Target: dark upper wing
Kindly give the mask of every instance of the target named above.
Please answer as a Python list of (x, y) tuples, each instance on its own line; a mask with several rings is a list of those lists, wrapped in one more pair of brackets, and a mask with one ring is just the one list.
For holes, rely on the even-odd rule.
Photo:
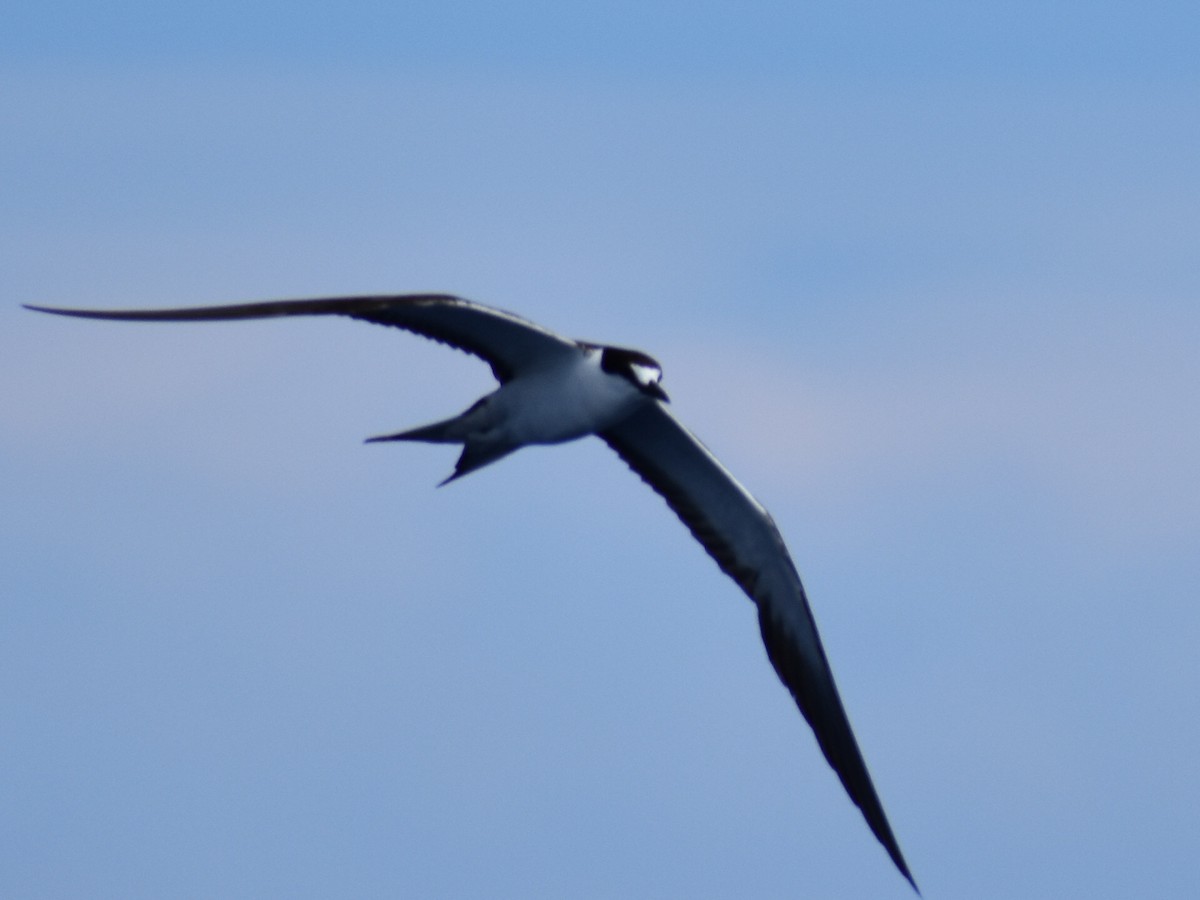
[(800, 578), (771, 517), (698, 440), (661, 404), (654, 402), (600, 435), (670, 506), (719, 565), (757, 604), (761, 631), (770, 660), (812, 728), (824, 754), (900, 872), (916, 887), (883, 811), (838, 694)]
[(207, 321), (262, 318), (299, 315), (342, 315), (375, 323), (399, 327), (476, 355), (489, 363), (497, 379), (503, 383), (522, 371), (540, 364), (550, 357), (576, 349), (574, 342), (515, 315), (449, 295), (417, 294), (288, 300), (222, 306), (145, 310), (86, 310), (31, 306), (26, 308), (49, 313), (86, 318), (149, 321)]

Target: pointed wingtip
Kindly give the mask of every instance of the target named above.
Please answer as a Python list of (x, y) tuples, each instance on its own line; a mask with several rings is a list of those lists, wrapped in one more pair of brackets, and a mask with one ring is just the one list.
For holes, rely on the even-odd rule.
[(889, 830), (886, 836), (891, 840), (886, 840), (880, 834), (876, 833), (877, 837), (898, 871), (910, 885), (918, 897), (923, 896), (899, 848)]
[(890, 843), (885, 842), (884, 844), (889, 856), (900, 872), (910, 885), (919, 898), (922, 896), (921, 892), (893, 836)]
[(34, 304), (21, 304), (24, 309), (58, 316), (94, 319), (136, 319), (139, 315), (138, 311), (120, 310), (98, 310), (43, 306)]
[(922, 897), (923, 896), (911, 873), (906, 870), (903, 873), (908, 882), (918, 897)]
[(868, 817), (868, 823), (886, 851), (889, 857), (900, 873), (908, 882), (918, 897), (922, 896), (921, 892), (895, 839), (885, 819), (883, 824), (886, 829), (885, 834), (880, 834)]

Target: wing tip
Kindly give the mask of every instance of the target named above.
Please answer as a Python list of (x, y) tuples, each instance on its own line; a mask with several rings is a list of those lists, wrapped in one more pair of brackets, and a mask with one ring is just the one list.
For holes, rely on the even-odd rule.
[(900, 874), (905, 878), (918, 896), (922, 896), (921, 892), (900, 849), (899, 845), (882, 810), (882, 806), (878, 805), (878, 812), (881, 820), (876, 821), (862, 809), (869, 828), (883, 847)]
[(76, 315), (80, 315), (82, 311), (63, 308), (51, 307), (32, 304), (21, 304), (22, 308), (33, 311), (57, 315), (63, 315), (67, 316)]
[(922, 893), (902, 856), (897, 848), (895, 855), (891, 858), (901, 873), (910, 885), (918, 897), (923, 897)]

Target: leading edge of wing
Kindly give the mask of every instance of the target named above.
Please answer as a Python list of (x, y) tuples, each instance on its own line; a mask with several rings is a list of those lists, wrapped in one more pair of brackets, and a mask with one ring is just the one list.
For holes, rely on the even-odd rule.
[(267, 301), (230, 305), (159, 309), (96, 310), (26, 305), (27, 309), (70, 317), (131, 321), (220, 321), (306, 315), (342, 315), (378, 324), (398, 327), (475, 355), (489, 363), (498, 381), (506, 382), (527, 366), (535, 365), (546, 356), (576, 348), (575, 342), (513, 314), (448, 294), (403, 294)]
[(722, 569), (757, 604), (762, 635), (770, 661), (813, 730), (822, 751), (890, 858), (915, 890), (916, 885), (884, 813), (837, 690), (800, 578), (770, 515), (666, 407), (652, 403), (600, 435), (642, 479), (660, 495)]

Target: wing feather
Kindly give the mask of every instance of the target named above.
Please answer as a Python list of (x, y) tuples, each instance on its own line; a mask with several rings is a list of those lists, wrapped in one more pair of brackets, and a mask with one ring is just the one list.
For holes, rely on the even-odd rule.
[(502, 383), (556, 355), (575, 350), (576, 343), (513, 314), (450, 295), (438, 294), (407, 294), (272, 301), (222, 306), (132, 310), (97, 310), (28, 306), (33, 310), (74, 317), (134, 321), (209, 321), (251, 319), (301, 315), (341, 315), (379, 324), (398, 327), (473, 354), (489, 363), (496, 378)]
[(667, 503), (726, 574), (730, 576), (757, 605), (761, 632), (770, 661), (812, 728), (822, 751), (875, 835), (903, 875), (916, 887), (881, 805), (843, 707), (799, 576), (771, 516), (697, 439), (660, 403), (647, 404), (639, 411), (600, 435)]

